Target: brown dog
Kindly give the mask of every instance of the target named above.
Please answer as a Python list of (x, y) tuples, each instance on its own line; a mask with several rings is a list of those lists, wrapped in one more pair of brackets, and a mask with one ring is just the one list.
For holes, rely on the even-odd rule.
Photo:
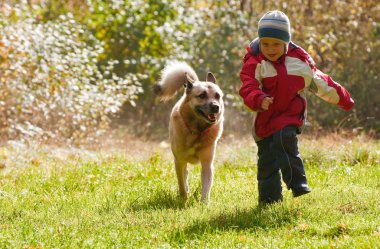
[(163, 72), (161, 81), (153, 87), (155, 93), (162, 100), (170, 99), (181, 87), (185, 86), (185, 93), (174, 106), (171, 113), (169, 128), (171, 147), (174, 157), (175, 167), (179, 188), (179, 193), (182, 198), (187, 199), (188, 192), (187, 167), (188, 163), (194, 164), (200, 161), (202, 168), (201, 178), (202, 184), (201, 202), (208, 202), (213, 181), (213, 163), (217, 142), (221, 136), (223, 129), (224, 111), (223, 94), (220, 88), (215, 84), (216, 80), (213, 74), (209, 72), (205, 81), (199, 81), (198, 76), (190, 66), (183, 62), (173, 62), (166, 67)]

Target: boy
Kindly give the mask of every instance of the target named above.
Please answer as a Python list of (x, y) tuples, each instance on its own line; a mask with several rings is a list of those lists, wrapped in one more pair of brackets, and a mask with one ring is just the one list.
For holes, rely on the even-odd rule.
[(298, 152), (297, 135), (305, 122), (306, 102), (303, 91), (308, 90), (329, 103), (335, 104), (346, 110), (353, 109), (354, 103), (347, 90), (316, 68), (314, 62), (306, 51), (291, 42), (290, 23), (288, 18), (282, 11), (269, 11), (261, 18), (258, 24), (258, 39), (254, 40), (247, 49), (248, 53), (244, 56), (244, 63), (240, 75), (242, 83), (239, 93), (245, 104), (254, 112), (253, 131), (253, 136), (258, 146), (258, 175), (257, 173), (259, 196), (259, 202), (264, 204), (282, 201), (281, 173), (287, 188), (292, 190), (294, 198), (306, 194), (311, 191), (307, 183), (303, 162)]

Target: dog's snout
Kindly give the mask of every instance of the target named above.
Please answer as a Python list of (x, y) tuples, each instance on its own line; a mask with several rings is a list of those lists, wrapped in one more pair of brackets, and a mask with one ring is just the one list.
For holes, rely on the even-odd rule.
[(214, 113), (218, 113), (219, 111), (219, 107), (220, 109), (219, 105), (212, 103), (210, 106), (211, 112)]

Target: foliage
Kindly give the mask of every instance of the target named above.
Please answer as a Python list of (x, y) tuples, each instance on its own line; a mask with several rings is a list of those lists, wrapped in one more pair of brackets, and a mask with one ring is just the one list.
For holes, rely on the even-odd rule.
[[(322, 101), (312, 95), (309, 99), (308, 118), (316, 129), (329, 127), (338, 130), (342, 128), (378, 132), (380, 128), (379, 105), (378, 62), (380, 58), (379, 6), (376, 0), (362, 1), (328, 1), (318, 0), (298, 1), (206, 0), (202, 1), (156, 0), (121, 0), (99, 1), (72, 0), (66, 1), (43, 0), (29, 1), (22, 0), (20, 5), (2, 5), (5, 14), (0, 17), (2, 33), (15, 29), (25, 30), (34, 43), (44, 46), (45, 53), (33, 51), (19, 50), (24, 46), (2, 47), (0, 66), (6, 74), (2, 74), (1, 83), (7, 82), (0, 92), (0, 117), (2, 137), (8, 139), (16, 138), (23, 133), (36, 134), (41, 133), (48, 137), (61, 136), (73, 139), (93, 133), (97, 127), (106, 127), (110, 124), (122, 123), (138, 134), (166, 134), (168, 116), (173, 103), (158, 104), (150, 90), (151, 86), (159, 79), (161, 70), (168, 60), (180, 59), (188, 62), (202, 79), (208, 70), (214, 73), (226, 96), (226, 132), (248, 131), (251, 124), (250, 115), (237, 93), (240, 86), (239, 74), (246, 46), (257, 35), (257, 21), (267, 10), (280, 9), (287, 13), (292, 23), (292, 40), (310, 53), (321, 70), (330, 75), (350, 91), (356, 103), (355, 110), (347, 113)], [(48, 119), (40, 118), (42, 111), (37, 111), (37, 101), (43, 101)], [(11, 63), (18, 65), (24, 60), (23, 70), (16, 69), (10, 74)], [(118, 97), (113, 102), (101, 101), (114, 95)], [(111, 122), (108, 114), (117, 112), (117, 118)], [(68, 108), (67, 101), (83, 107)], [(70, 68), (63, 73), (59, 68), (65, 65)], [(33, 110), (28, 115), (22, 105)], [(42, 30), (39, 34), (31, 32), (38, 27)], [(65, 30), (73, 27), (75, 31), (65, 34)], [(60, 59), (49, 58), (48, 53), (55, 55)], [(86, 117), (80, 125), (77, 117)], [(92, 96), (79, 101), (81, 95)], [(9, 108), (17, 102), (18, 109)], [(63, 96), (70, 96), (68, 100), (60, 100)], [(11, 61), (10, 53), (17, 53)], [(78, 90), (73, 89), (75, 84), (80, 85)], [(43, 78), (35, 74), (44, 72)], [(1, 39), (11, 39), (1, 34)], [(16, 77), (23, 84), (16, 84)], [(66, 44), (58, 47), (53, 43)], [(60, 89), (51, 93), (49, 89)], [(37, 91), (44, 88), (45, 93)], [(84, 90), (87, 86), (93, 90)], [(94, 100), (92, 105), (87, 100)], [(32, 83), (38, 81), (43, 84)]]
[(241, 9), (241, 5), (240, 1), (232, 0), (226, 0), (222, 1), (202, 1), (203, 5), (196, 1), (192, 3), (200, 19), (198, 23), (202, 26), (198, 27), (188, 46), (188, 50), (192, 57), (189, 61), (195, 68), (201, 80), (204, 80), (208, 71), (212, 72), (216, 75), (217, 81), (225, 94), (224, 102), (226, 106), (226, 114), (225, 130), (235, 132), (241, 130), (249, 131), (249, 128), (245, 129), (244, 125), (250, 126), (251, 121), (249, 113), (243, 106), (240, 96), (237, 94), (241, 84), (239, 77), (242, 64), (242, 59), (248, 45), (254, 36), (249, 34), (254, 34), (255, 28), (251, 24), (251, 20), (252, 16), (257, 16), (257, 13), (248, 13)]
[[(240, 86), (239, 74), (241, 66), (241, 60), (250, 41), (256, 36), (257, 22), (261, 15), (270, 9), (280, 9), (286, 12), (291, 20), (293, 41), (305, 48), (312, 56), (321, 70), (329, 74), (349, 90), (356, 102), (356, 109), (348, 113), (330, 105), (311, 95), (309, 102), (309, 121), (317, 128), (324, 127), (368, 129), (379, 129), (379, 104), (376, 95), (378, 77), (377, 62), (379, 58), (379, 30), (378, 6), (375, 1), (363, 2), (339, 2), (331, 1), (327, 3), (311, 0), (304, 4), (300, 4), (296, 1), (283, 1), (269, 2), (226, 0), (222, 1), (191, 1), (185, 2), (171, 1), (167, 17), (156, 17), (162, 28), (152, 29), (145, 27), (150, 23), (138, 18), (138, 22), (128, 22), (134, 28), (125, 32), (137, 35), (128, 37), (129, 42), (122, 46), (124, 50), (126, 58), (132, 58), (136, 61), (135, 72), (146, 70), (150, 72), (149, 78), (143, 82), (144, 95), (140, 95), (139, 105), (135, 112), (130, 108), (122, 115), (137, 123), (137, 131), (143, 129), (146, 124), (156, 127), (167, 123), (167, 116), (173, 103), (156, 106), (148, 87), (156, 82), (165, 61), (175, 58), (184, 60), (194, 67), (201, 78), (208, 71), (213, 71), (226, 95), (227, 114), (226, 131), (249, 130), (250, 117), (237, 93)], [(150, 1), (143, 1), (150, 4), (150, 8), (144, 10), (147, 19), (158, 7)], [(111, 27), (119, 27), (110, 40), (118, 40), (119, 29), (124, 26), (119, 23)], [(120, 45), (114, 44), (110, 53), (119, 55)], [(158, 46), (150, 46), (148, 51), (145, 40), (154, 41)], [(144, 58), (147, 54), (151, 56), (147, 62), (136, 57)], [(137, 33), (133, 30), (149, 30), (150, 32)], [(126, 0), (125, 5), (131, 9)], [(166, 6), (167, 2), (159, 2)], [(133, 51), (143, 52), (139, 54)], [(110, 25), (105, 22), (106, 27)]]
[(159, 80), (161, 70), (169, 60), (183, 60), (192, 65), (200, 77), (204, 77), (209, 70), (217, 75), (218, 82), (226, 93), (226, 105), (232, 107), (241, 106), (241, 102), (236, 94), (239, 84), (238, 74), (241, 60), (241, 51), (247, 43), (247, 38), (235, 35), (241, 30), (249, 30), (247, 15), (239, 9), (239, 1), (218, 1), (186, 2), (174, 0), (168, 1), (158, 1), (142, 0), (136, 1), (114, 1), (102, 2), (94, 1), (89, 3), (90, 14), (85, 22), (99, 39), (105, 41), (104, 61), (114, 59), (120, 61), (117, 74), (122, 74), (126, 72), (149, 72), (149, 76), (143, 83), (144, 94), (139, 96), (139, 104), (137, 108), (126, 106), (122, 115), (133, 121), (127, 124), (136, 127), (135, 132), (142, 132), (159, 128), (166, 128), (167, 119), (172, 103), (158, 106), (150, 90), (151, 86)]
[[(141, 90), (138, 80), (143, 77), (138, 74), (126, 74), (120, 77), (113, 71), (118, 62), (110, 60), (101, 71), (98, 66), (98, 57), (103, 52), (102, 43), (90, 34), (82, 25), (78, 24), (70, 14), (60, 16), (57, 20), (44, 23), (36, 21), (31, 15), (17, 18), (15, 22), (5, 15), (1, 17), (0, 44), (0, 68), (2, 72), (0, 93), (1, 127), (0, 134), (2, 138), (11, 139), (26, 139), (32, 137), (37, 137), (50, 140), (63, 139), (77, 140), (87, 136), (92, 137), (99, 135), (109, 124), (109, 114), (116, 113), (126, 101), (133, 102), (136, 96)], [(17, 6), (9, 9), (9, 17), (20, 11), (24, 15), (28, 13), (28, 8)]]
[[(241, 140), (223, 141), (218, 148), (215, 165), (215, 179), (210, 204), (206, 206), (199, 203), (200, 166), (189, 167), (189, 184), (191, 192), (189, 200), (185, 204), (178, 199), (176, 189), (176, 179), (170, 150), (161, 150), (158, 144), (143, 142), (141, 147), (130, 146), (119, 148), (120, 152), (102, 150), (101, 152), (47, 147), (26, 147), (13, 143), (9, 146), (0, 148), (0, 165), (4, 165), (0, 171), (0, 248), (7, 248), (300, 248), (374, 248), (378, 247), (380, 217), (379, 210), (380, 144), (362, 137), (350, 140), (335, 137), (319, 139), (300, 140), (300, 148), (305, 162), (309, 183), (313, 190), (310, 194), (296, 199), (291, 198), (291, 191), (284, 190), (285, 203), (264, 207), (257, 206), (258, 199), (255, 164), (256, 147)], [(131, 154), (125, 154), (126, 149)]]
[(190, 42), (196, 34), (202, 30), (201, 18), (194, 8), (189, 7), (182, 1), (173, 0), (163, 1), (148, 0), (128, 1), (114, 0), (110, 1), (89, 1), (89, 16), (83, 21), (97, 38), (105, 42), (105, 51), (102, 57), (102, 61), (115, 60), (120, 61), (115, 71), (119, 76), (128, 73), (147, 73), (147, 78), (142, 81), (143, 94), (139, 95), (137, 108), (126, 104), (121, 116), (129, 119), (128, 126), (135, 126), (135, 132), (153, 131), (150, 125), (157, 126), (165, 125), (169, 107), (157, 105), (151, 90), (151, 86), (158, 81), (160, 72), (168, 60), (180, 59), (195, 65), (192, 61), (193, 57), (188, 47), (196, 43)]

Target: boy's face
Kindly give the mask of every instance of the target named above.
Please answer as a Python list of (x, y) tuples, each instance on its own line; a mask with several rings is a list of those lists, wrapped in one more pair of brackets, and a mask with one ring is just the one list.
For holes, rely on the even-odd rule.
[(261, 51), (266, 58), (271, 61), (277, 61), (285, 52), (285, 44), (283, 41), (273, 38), (261, 38), (260, 41), (260, 47)]

